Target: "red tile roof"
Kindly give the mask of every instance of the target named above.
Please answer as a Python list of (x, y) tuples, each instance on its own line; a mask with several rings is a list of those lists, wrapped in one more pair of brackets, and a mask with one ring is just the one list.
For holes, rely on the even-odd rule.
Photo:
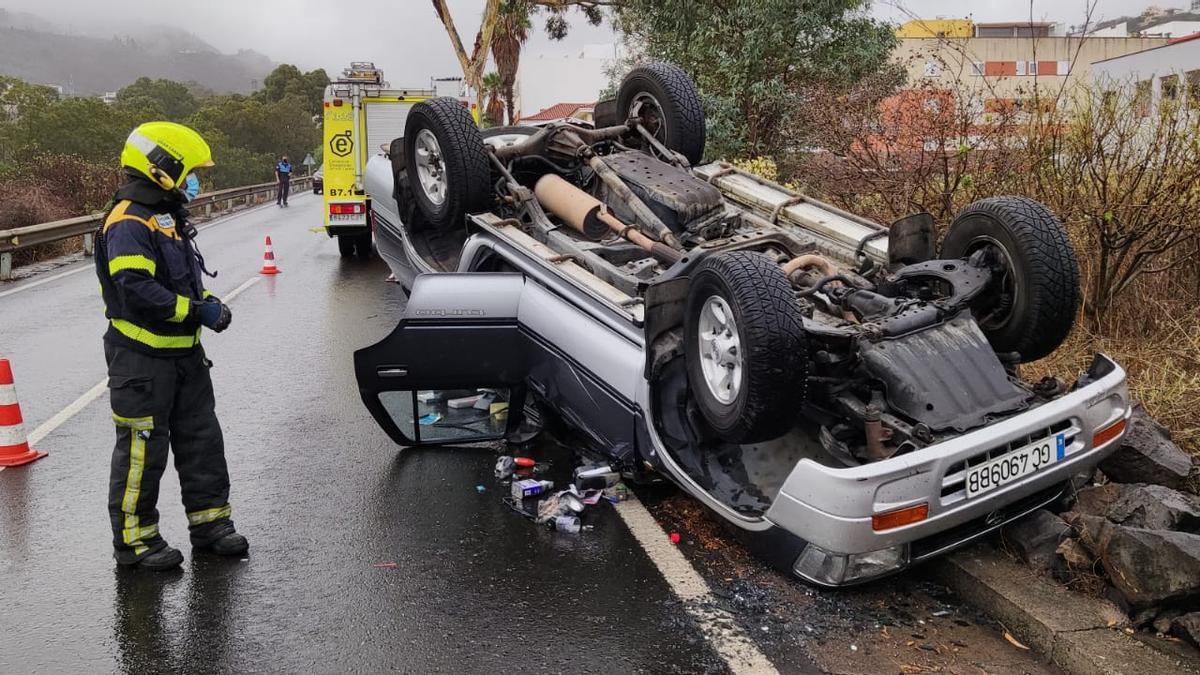
[(570, 116), (581, 108), (589, 109), (595, 106), (594, 102), (587, 103), (558, 103), (542, 110), (532, 115), (522, 117), (520, 121), (548, 121), (562, 119)]

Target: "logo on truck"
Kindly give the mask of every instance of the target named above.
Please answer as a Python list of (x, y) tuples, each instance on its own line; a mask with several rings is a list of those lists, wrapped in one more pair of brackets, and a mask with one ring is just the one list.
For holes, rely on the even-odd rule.
[(337, 134), (331, 137), (329, 143), (330, 150), (336, 157), (347, 157), (353, 152), (353, 141), (351, 137), (351, 131), (346, 131), (340, 134)]

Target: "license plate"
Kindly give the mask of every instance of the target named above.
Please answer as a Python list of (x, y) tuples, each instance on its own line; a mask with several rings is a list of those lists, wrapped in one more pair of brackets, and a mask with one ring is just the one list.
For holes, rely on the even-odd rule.
[(1065, 439), (1063, 434), (1058, 434), (1037, 441), (1021, 448), (968, 470), (966, 477), (967, 497), (973, 497), (1012, 482), (1033, 473), (1062, 459), (1065, 452)]
[(365, 216), (362, 214), (330, 214), (329, 219), (332, 224), (333, 222), (340, 223), (351, 223), (351, 224), (363, 222), (365, 223)]

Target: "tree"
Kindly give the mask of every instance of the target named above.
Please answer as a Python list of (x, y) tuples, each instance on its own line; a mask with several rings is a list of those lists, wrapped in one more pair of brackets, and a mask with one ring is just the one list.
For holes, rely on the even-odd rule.
[(729, 2), (725, 0), (628, 0), (616, 9), (616, 23), (634, 49), (647, 57), (675, 62), (695, 78), (710, 121), (710, 147), (717, 156), (781, 155), (805, 143), (805, 130), (799, 127), (796, 113), (806, 105), (808, 87), (846, 86), (864, 77), (888, 71), (898, 84), (902, 73), (888, 61), (896, 40), (891, 27), (864, 14), (869, 0), (758, 0), (754, 2)]
[(55, 89), (47, 86), (31, 84), (16, 78), (5, 76), (0, 76), (0, 119), (7, 117), (20, 117), (32, 110), (44, 108), (59, 100), (59, 95)]
[[(601, 19), (600, 6), (619, 6), (625, 0), (487, 0), (482, 13), (480, 27), (476, 35), (472, 51), (468, 55), (452, 16), (446, 0), (432, 0), (435, 12), (445, 28), (464, 74), (464, 82), (476, 92), (476, 105), (482, 109), (484, 101), (482, 86), (483, 73), (495, 36), (503, 5), (509, 5), (517, 17), (523, 12), (527, 23), (529, 13), (540, 7), (548, 9), (551, 13), (546, 25), (547, 33), (556, 40), (566, 37), (568, 25), (562, 15), (568, 8), (575, 7), (584, 12), (591, 23), (598, 25)], [(516, 61), (513, 70), (515, 79)], [(519, 48), (516, 53), (519, 60)]]
[(504, 0), (501, 6), (492, 46), (492, 55), (497, 67), (501, 90), (504, 100), (508, 124), (513, 124), (515, 120), (514, 109), (514, 87), (519, 65), (520, 54), (531, 26), (530, 16), (535, 7), (525, 0)]
[(300, 101), (304, 110), (311, 116), (319, 115), (322, 110), (324, 91), (330, 80), (323, 69), (317, 69), (303, 74), (295, 65), (283, 64), (274, 69), (264, 80), (264, 88), (257, 94), (263, 101), (278, 102), (290, 98)]
[(117, 102), (128, 104), (132, 100), (154, 100), (157, 104), (156, 108), (167, 119), (173, 121), (182, 121), (195, 112), (198, 106), (197, 100), (185, 84), (166, 79), (151, 80), (147, 77), (142, 77), (117, 92)]
[(487, 100), (484, 116), (492, 125), (499, 125), (504, 123), (504, 104), (503, 95), (504, 89), (501, 77), (497, 72), (490, 72), (485, 75), (482, 81), (482, 88)]

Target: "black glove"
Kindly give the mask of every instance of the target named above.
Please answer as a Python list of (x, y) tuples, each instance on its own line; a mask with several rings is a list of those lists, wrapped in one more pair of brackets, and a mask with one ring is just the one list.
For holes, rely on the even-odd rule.
[(232, 313), (229, 307), (214, 297), (210, 297), (204, 301), (194, 304), (196, 315), (203, 325), (218, 333), (223, 331), (230, 325), (232, 318)]

